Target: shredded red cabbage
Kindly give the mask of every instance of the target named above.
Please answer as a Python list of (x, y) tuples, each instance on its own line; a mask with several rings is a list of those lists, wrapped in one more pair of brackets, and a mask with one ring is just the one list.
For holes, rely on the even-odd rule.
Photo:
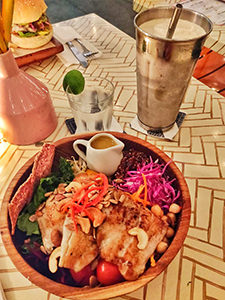
[[(167, 212), (171, 204), (177, 201), (180, 195), (180, 191), (176, 192), (172, 185), (172, 183), (176, 180), (175, 178), (171, 180), (165, 173), (167, 166), (172, 162), (170, 161), (165, 165), (159, 164), (157, 159), (154, 163), (151, 157), (149, 163), (141, 167), (138, 167), (136, 171), (128, 171), (125, 177), (121, 183), (116, 180), (113, 181), (113, 185), (117, 188), (129, 193), (133, 194), (138, 191), (139, 187), (144, 184), (142, 173), (145, 176), (147, 184), (147, 200), (150, 204), (150, 206), (157, 204), (166, 212)], [(140, 194), (140, 198), (144, 198), (144, 191)]]

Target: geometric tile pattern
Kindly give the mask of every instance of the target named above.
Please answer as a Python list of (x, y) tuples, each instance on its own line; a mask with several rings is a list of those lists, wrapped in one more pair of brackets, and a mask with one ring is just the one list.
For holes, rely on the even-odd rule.
[[(190, 190), (192, 206), (191, 222), (188, 235), (181, 250), (166, 270), (146, 286), (130, 294), (113, 299), (116, 300), (188, 300), (225, 299), (225, 138), (225, 98), (194, 78), (193, 77), (182, 105), (182, 109), (187, 115), (180, 130), (172, 141), (163, 140), (147, 136), (130, 128), (130, 122), (135, 117), (137, 103), (135, 65), (135, 40), (94, 14), (90, 14), (64, 22), (71, 25), (80, 35), (95, 45), (103, 54), (100, 58), (92, 61), (86, 70), (77, 65), (66, 68), (57, 57), (51, 57), (43, 61), (22, 68), (28, 73), (34, 76), (46, 84), (49, 89), (58, 117), (58, 128), (45, 140), (51, 142), (70, 135), (65, 125), (65, 119), (72, 115), (62, 88), (62, 79), (65, 73), (74, 68), (80, 69), (85, 75), (106, 77), (115, 84), (114, 115), (127, 133), (148, 141), (164, 151), (173, 159), (186, 178)], [(1, 239), (0, 240), (0, 280), (8, 300), (22, 300), (26, 299), (39, 300), (60, 300), (60, 298), (37, 287), (21, 275), (14, 266), (7, 254)], [(23, 164), (40, 149), (40, 145), (16, 146), (3, 141), (0, 145), (0, 201), (2, 201), (5, 192), (11, 179)]]

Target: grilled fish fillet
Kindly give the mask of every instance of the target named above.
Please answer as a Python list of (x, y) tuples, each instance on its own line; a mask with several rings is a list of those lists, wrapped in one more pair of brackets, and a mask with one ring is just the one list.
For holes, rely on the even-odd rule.
[(81, 230), (79, 225), (77, 225), (77, 230), (75, 230), (73, 221), (67, 214), (63, 227), (63, 237), (61, 245), (61, 253), (59, 262), (59, 266), (72, 269), (76, 272), (78, 272), (83, 269), (83, 268), (94, 260), (98, 254), (98, 248), (95, 240), (90, 232), (86, 234)]
[(61, 208), (62, 204), (67, 202), (71, 198), (66, 198), (65, 194), (68, 192), (74, 192), (83, 185), (87, 184), (90, 180), (92, 176), (89, 176), (85, 173), (81, 173), (76, 176), (72, 183), (67, 186), (64, 184), (59, 184), (58, 188), (54, 192), (52, 195), (50, 195), (46, 202), (40, 206), (36, 212), (37, 219), (39, 227), (41, 232), (43, 244), (46, 251), (49, 255), (53, 251), (54, 247), (58, 247), (60, 245), (62, 238), (64, 219), (65, 221), (66, 214), (61, 212)]
[[(63, 202), (63, 197), (62, 195), (51, 195), (44, 204), (40, 206), (40, 207), (36, 212), (37, 219), (38, 223), (41, 233), (43, 244), (46, 251), (49, 255), (53, 250), (53, 248), (59, 246), (61, 243), (62, 237), (63, 225), (65, 218), (66, 214), (63, 214), (60, 210), (60, 205), (62, 200)], [(57, 197), (62, 196), (62, 198)]]
[[(97, 243), (100, 252), (100, 256), (107, 261), (117, 265), (121, 273), (126, 280), (135, 280), (144, 272), (146, 263), (155, 250), (159, 242), (162, 240), (166, 233), (167, 229), (167, 225), (162, 220), (157, 217), (148, 209), (143, 207), (143, 205), (133, 201), (127, 193), (125, 199), (125, 200), (112, 208), (111, 206), (103, 211), (107, 216), (105, 222), (98, 228), (97, 235)], [(148, 241), (146, 247), (143, 249), (139, 249), (137, 236), (132, 236), (127, 232), (134, 227), (142, 228), (148, 234)]]

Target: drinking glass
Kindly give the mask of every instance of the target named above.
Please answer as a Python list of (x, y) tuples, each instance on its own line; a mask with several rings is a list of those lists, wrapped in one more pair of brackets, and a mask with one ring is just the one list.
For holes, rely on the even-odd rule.
[(68, 85), (66, 91), (69, 102), (77, 128), (76, 133), (101, 131), (105, 131), (110, 130), (112, 120), (113, 108), (114, 85), (108, 80), (103, 78), (85, 78), (85, 86), (83, 91), (79, 94), (74, 94)]

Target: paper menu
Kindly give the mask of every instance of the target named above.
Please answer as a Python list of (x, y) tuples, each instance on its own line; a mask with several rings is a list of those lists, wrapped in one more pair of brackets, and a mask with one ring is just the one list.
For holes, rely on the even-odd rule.
[(214, 24), (221, 25), (225, 24), (225, 0), (184, 0), (179, 2), (185, 7), (183, 8), (188, 8), (199, 12), (202, 13), (208, 17)]

